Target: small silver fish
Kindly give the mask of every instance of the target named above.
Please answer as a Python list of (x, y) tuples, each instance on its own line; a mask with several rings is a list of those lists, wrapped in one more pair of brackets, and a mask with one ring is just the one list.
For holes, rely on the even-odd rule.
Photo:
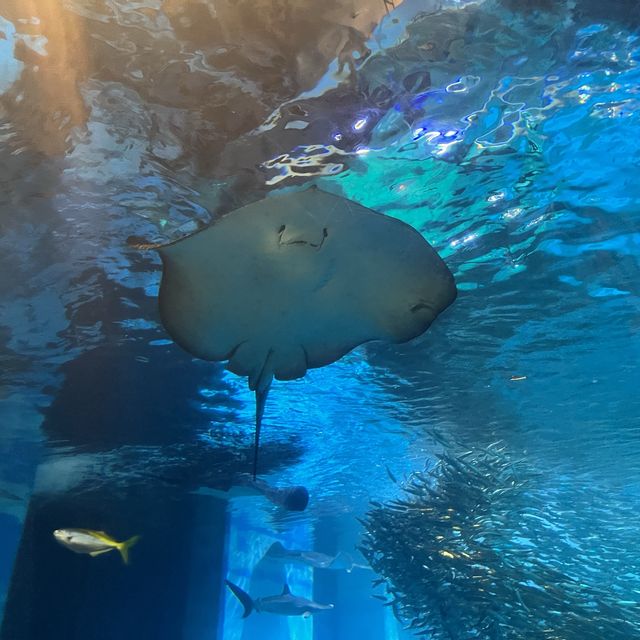
[(119, 542), (105, 532), (86, 529), (65, 528), (54, 530), (53, 535), (57, 542), (76, 553), (87, 554), (93, 557), (106, 553), (115, 549), (119, 551), (125, 564), (129, 564), (129, 550), (141, 537), (137, 535), (132, 537), (125, 541)]

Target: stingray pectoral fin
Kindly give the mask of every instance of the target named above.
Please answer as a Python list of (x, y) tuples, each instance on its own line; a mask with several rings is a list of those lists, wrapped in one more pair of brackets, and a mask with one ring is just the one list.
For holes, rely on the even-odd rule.
[(226, 368), (233, 373), (244, 376), (248, 376), (248, 382), (250, 390), (255, 391), (263, 391), (268, 389), (273, 378), (272, 358), (273, 354), (273, 349), (259, 344), (254, 341), (246, 340), (238, 345), (233, 351), (230, 357)]
[(298, 379), (304, 376), (307, 370), (307, 355), (302, 345), (292, 345), (287, 348), (277, 348), (272, 357), (272, 369), (277, 380), (293, 380)]

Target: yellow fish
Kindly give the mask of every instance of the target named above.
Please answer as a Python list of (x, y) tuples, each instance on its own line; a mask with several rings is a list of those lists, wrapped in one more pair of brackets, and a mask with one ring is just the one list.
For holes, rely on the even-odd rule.
[(53, 533), (54, 538), (62, 545), (76, 553), (87, 554), (93, 557), (106, 553), (115, 549), (119, 551), (125, 564), (129, 564), (129, 549), (141, 538), (138, 535), (134, 536), (123, 542), (118, 542), (108, 534), (102, 531), (97, 531), (86, 529), (64, 528), (66, 529), (56, 529)]

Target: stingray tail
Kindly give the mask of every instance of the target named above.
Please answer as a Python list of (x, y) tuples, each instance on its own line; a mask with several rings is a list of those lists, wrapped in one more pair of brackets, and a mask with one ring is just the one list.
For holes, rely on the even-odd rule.
[(245, 618), (252, 612), (254, 608), (254, 604), (252, 598), (244, 591), (239, 587), (233, 583), (228, 580), (225, 580), (226, 584), (232, 592), (238, 599), (242, 605), (244, 609), (243, 618)]
[(256, 407), (256, 418), (255, 433), (254, 450), (253, 473), (253, 479), (255, 482), (257, 474), (258, 458), (260, 436), (262, 420), (264, 413), (267, 398), (270, 387), (269, 385), (262, 389), (255, 389)]

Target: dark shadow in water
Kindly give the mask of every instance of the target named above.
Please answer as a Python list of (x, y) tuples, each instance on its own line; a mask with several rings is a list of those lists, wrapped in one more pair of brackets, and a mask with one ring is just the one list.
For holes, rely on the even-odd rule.
[[(221, 548), (213, 543), (223, 539), (225, 526), (224, 503), (218, 501), (208, 523), (218, 523), (211, 547), (205, 554), (192, 548), (190, 527), (194, 517), (196, 499), (169, 502), (151, 485), (146, 491), (131, 491), (124, 500), (120, 495), (112, 499), (104, 490), (78, 495), (62, 495), (51, 498), (37, 497), (32, 500), (28, 511), (9, 595), (1, 637), (6, 640), (91, 638), (95, 640), (121, 638), (180, 638), (185, 619), (187, 596), (195, 578), (186, 568), (194, 564), (191, 555), (200, 552), (199, 563), (200, 571), (207, 574), (211, 609), (211, 625), (215, 628), (220, 589), (218, 581), (211, 579), (222, 572)], [(51, 534), (54, 529), (79, 522), (86, 527), (106, 530), (120, 539), (139, 532), (144, 538), (131, 550), (131, 565), (125, 566), (115, 552), (96, 558), (74, 554), (56, 544)]]
[[(199, 409), (198, 389), (203, 385), (223, 389), (222, 381), (215, 382), (215, 366), (194, 362), (174, 346), (148, 346), (149, 332), (124, 342), (108, 329), (130, 312), (133, 293), (120, 289), (97, 273), (100, 295), (92, 295), (67, 311), (72, 319), (69, 331), (83, 334), (83, 340), (98, 345), (60, 367), (65, 379), (44, 416), (43, 431), (52, 444), (49, 456), (38, 472), (36, 493), (30, 502), (18, 551), (0, 637), (5, 640), (149, 638), (175, 640), (197, 616), (201, 627), (215, 633), (219, 620), (227, 503), (187, 493), (203, 485), (227, 490), (237, 474), (248, 471), (252, 440), (209, 443), (196, 437), (210, 426), (210, 416)], [(77, 527), (103, 530), (120, 540), (139, 533), (143, 539), (131, 550), (131, 565), (126, 567), (115, 552), (94, 558), (75, 554), (57, 544), (52, 535), (54, 528)], [(300, 450), (285, 443), (265, 448), (262, 464), (265, 473), (296, 459)], [(233, 420), (237, 404), (221, 392), (215, 398)], [(150, 301), (136, 300), (142, 307)]]

